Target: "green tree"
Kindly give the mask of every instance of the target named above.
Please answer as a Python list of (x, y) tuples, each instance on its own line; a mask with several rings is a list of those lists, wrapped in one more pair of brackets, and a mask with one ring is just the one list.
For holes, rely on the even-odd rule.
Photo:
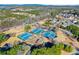
[(52, 24), (51, 21), (47, 21), (41, 25), (45, 26), (49, 26), (48, 27)]
[(72, 52), (73, 48), (72, 47), (67, 45), (64, 49), (64, 50), (68, 52)]
[(30, 30), (31, 29), (31, 25), (25, 25), (24, 29), (26, 32)]
[(0, 35), (0, 43), (4, 41), (5, 39), (6, 41), (5, 35), (6, 34), (2, 33)]
[(32, 55), (60, 55), (61, 53), (61, 49), (59, 44), (57, 44), (55, 45), (50, 48), (45, 48), (47, 47), (39, 49), (35, 49), (32, 51)]
[(52, 17), (54, 17), (59, 14), (62, 10), (63, 9), (53, 9), (50, 14), (51, 14)]
[(70, 31), (71, 33), (72, 31), (73, 36), (78, 37), (79, 37), (79, 27), (78, 27), (74, 25), (69, 25), (71, 26), (67, 26), (66, 29)]

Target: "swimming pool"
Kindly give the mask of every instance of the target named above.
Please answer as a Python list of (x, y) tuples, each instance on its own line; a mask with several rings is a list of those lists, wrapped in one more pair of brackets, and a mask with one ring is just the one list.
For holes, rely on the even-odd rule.
[(35, 28), (37, 29), (32, 30), (32, 33), (36, 34), (40, 34), (40, 33), (44, 32), (44, 30), (40, 28)]
[(53, 31), (48, 31), (44, 33), (43, 36), (47, 38), (53, 39), (57, 36), (56, 35)]
[(30, 38), (32, 35), (31, 33), (27, 32), (24, 33), (18, 36), (18, 38), (23, 39), (21, 40), (26, 40)]

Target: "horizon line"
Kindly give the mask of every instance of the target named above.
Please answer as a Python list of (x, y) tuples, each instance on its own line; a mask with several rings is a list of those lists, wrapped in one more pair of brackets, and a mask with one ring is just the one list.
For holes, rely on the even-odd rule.
[[(57, 6), (63, 6), (61, 5), (66, 6), (64, 5), (68, 6), (72, 6), (79, 5), (79, 4), (32, 4), (35, 5), (46, 5)], [(31, 4), (0, 4), (1, 5), (33, 5)]]

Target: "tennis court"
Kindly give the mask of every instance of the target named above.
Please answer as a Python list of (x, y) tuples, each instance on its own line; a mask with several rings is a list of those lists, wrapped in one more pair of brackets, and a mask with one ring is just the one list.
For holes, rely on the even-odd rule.
[(33, 29), (32, 32), (32, 33), (36, 34), (40, 34), (40, 33), (44, 32), (44, 30), (40, 28), (35, 28), (37, 29)]
[(26, 40), (30, 38), (32, 35), (31, 33), (27, 32), (24, 33), (18, 36), (18, 38), (23, 39), (21, 40)]
[(57, 36), (56, 35), (53, 31), (48, 31), (44, 33), (43, 36), (47, 38), (53, 39)]

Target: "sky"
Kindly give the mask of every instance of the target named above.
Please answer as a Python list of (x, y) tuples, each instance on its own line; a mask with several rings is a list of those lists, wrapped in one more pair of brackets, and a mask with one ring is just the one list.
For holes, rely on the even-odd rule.
[(79, 0), (0, 0), (0, 4), (40, 4), (53, 5), (79, 5)]

